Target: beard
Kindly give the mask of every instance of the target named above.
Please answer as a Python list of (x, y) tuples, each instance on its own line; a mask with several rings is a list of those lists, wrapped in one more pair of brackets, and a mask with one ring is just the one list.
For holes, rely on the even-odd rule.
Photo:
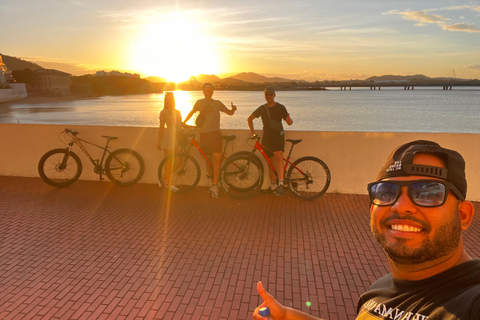
[[(396, 238), (396, 244), (392, 245), (388, 244), (385, 235), (379, 231), (372, 221), (371, 224), (372, 233), (387, 255), (393, 262), (406, 265), (414, 265), (432, 261), (447, 255), (457, 249), (461, 238), (461, 224), (458, 215), (458, 209), (457, 209), (451, 220), (445, 221), (439, 226), (435, 228), (435, 235), (431, 238), (424, 240), (420, 247), (412, 248), (408, 245), (408, 239)], [(431, 232), (431, 228), (424, 229), (428, 236)]]

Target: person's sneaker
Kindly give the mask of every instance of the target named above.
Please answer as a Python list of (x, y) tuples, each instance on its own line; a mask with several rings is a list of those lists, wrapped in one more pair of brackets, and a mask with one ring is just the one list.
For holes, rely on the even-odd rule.
[(279, 185), (275, 191), (274, 195), (275, 194), (277, 196), (283, 196), (284, 192), (284, 187), (283, 185)]
[(211, 188), (211, 193), (213, 198), (218, 198), (219, 196), (218, 187), (217, 185), (213, 185)]
[(213, 192), (212, 191), (213, 185), (209, 187), (208, 192), (209, 194)]
[(177, 192), (181, 190), (176, 186), (174, 185), (171, 185), (170, 190), (173, 192)]

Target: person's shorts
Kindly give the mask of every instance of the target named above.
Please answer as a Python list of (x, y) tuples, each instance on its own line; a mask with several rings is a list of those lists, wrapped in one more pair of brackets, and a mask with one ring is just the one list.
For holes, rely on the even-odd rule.
[(201, 147), (205, 154), (210, 155), (214, 153), (222, 153), (222, 148), (221, 131), (212, 131), (214, 132), (200, 133), (200, 139)]
[(265, 136), (265, 134), (262, 140), (262, 145), (266, 148), (265, 152), (269, 158), (273, 157), (273, 152), (277, 151), (281, 151), (284, 152), (285, 142), (284, 138), (284, 134), (275, 134), (273, 135), (269, 135)]

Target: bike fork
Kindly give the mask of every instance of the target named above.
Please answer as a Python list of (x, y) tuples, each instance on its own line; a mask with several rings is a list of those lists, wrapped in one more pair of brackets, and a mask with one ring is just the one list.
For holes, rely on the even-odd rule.
[(62, 162), (59, 167), (60, 170), (64, 170), (66, 168), (67, 164), (69, 158), (70, 150), (71, 147), (67, 147), (66, 149), (65, 147), (65, 152), (66, 151), (64, 156)]

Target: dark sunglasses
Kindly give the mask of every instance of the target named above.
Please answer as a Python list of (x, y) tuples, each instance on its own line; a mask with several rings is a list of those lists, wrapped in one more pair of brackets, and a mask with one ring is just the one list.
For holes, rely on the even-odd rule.
[(379, 181), (368, 184), (368, 191), (371, 204), (378, 206), (391, 206), (397, 201), (401, 194), (401, 190), (403, 186), (408, 186), (408, 194), (412, 202), (416, 205), (424, 207), (435, 207), (442, 206), (445, 202), (450, 191), (452, 191), (459, 200), (464, 200), (464, 197), (455, 185), (448, 181), (428, 180), (414, 180), (410, 181)]
[(272, 96), (275, 94), (273, 93), (265, 93), (265, 96)]

